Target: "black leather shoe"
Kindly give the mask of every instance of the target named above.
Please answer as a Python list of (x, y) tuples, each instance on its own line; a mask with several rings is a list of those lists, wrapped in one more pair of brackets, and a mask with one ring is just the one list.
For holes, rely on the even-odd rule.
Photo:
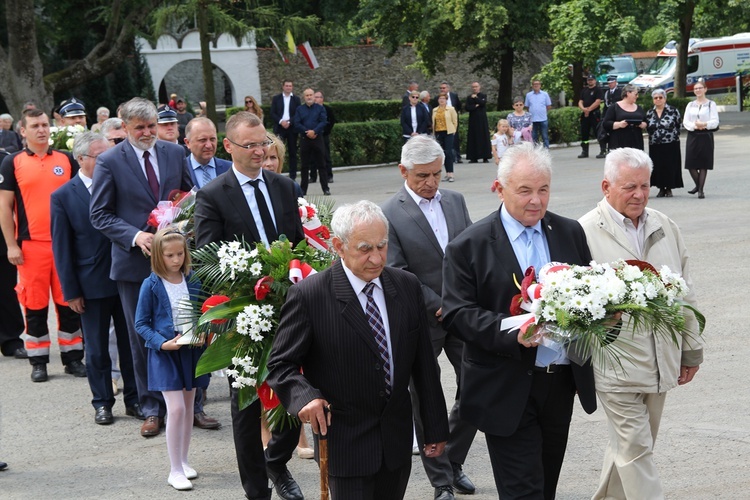
[(468, 477), (462, 470), (462, 465), (455, 463), (451, 463), (453, 470), (453, 486), (458, 493), (465, 494), (474, 494), (476, 487)]
[(324, 195), (326, 196), (330, 196), (331, 194), (330, 190), (327, 189), (323, 191)]
[(19, 359), (26, 359), (28, 358), (28, 354), (25, 348), (21, 347), (14, 350), (12, 354), (14, 358)]
[(453, 493), (453, 488), (449, 484), (445, 486), (440, 486), (435, 489), (435, 493), (434, 500), (455, 500), (455, 497)]
[(334, 183), (334, 180), (332, 176), (328, 178), (328, 182), (329, 184)]
[(111, 410), (104, 406), (96, 408), (95, 419), (95, 423), (101, 425), (108, 425), (113, 423), (113, 416)]
[(312, 177), (309, 178), (309, 182), (312, 183), (316, 183), (317, 181), (317, 177), (310, 176)]
[(298, 485), (291, 475), (286, 467), (282, 473), (275, 473), (269, 469), (267, 469), (268, 476), (271, 480), (278, 496), (284, 500), (304, 500), (304, 497)]
[(46, 364), (39, 364), (37, 365), (33, 365), (32, 369), (31, 380), (34, 382), (44, 382), (48, 380), (48, 376), (46, 366)]
[(146, 418), (142, 411), (141, 407), (139, 403), (135, 403), (134, 405), (127, 407), (126, 405), (125, 413), (127, 416), (131, 416), (137, 419), (141, 420), (145, 420)]
[(73, 375), (76, 377), (86, 377), (86, 369), (84, 364), (80, 361), (75, 360), (67, 364), (64, 369), (65, 373)]
[(0, 462), (0, 471), (7, 469), (8, 465), (8, 464), (4, 462)]
[(606, 152), (600, 152), (600, 153), (596, 155), (597, 160), (598, 159), (601, 159), (606, 158), (607, 155)]

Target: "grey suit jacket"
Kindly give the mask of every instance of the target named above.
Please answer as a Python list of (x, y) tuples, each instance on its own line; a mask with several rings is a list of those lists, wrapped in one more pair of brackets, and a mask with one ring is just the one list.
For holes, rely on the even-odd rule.
[(154, 228), (147, 225), (148, 217), (159, 201), (166, 200), (173, 190), (189, 191), (194, 186), (185, 163), (184, 149), (178, 145), (158, 140), (155, 145), (159, 174), (159, 199), (155, 198), (149, 186), (133, 147), (126, 140), (98, 156), (94, 173), (91, 203), (91, 224), (112, 241), (112, 263), (110, 279), (141, 283), (150, 273), (150, 260), (143, 255), (140, 248), (132, 245), (138, 231), (155, 232)]
[[(442, 305), (442, 293), (443, 277), (442, 270), (444, 253), (429, 223), (421, 210), (411, 197), (403, 185), (400, 190), (381, 206), (389, 222), (388, 265), (409, 271), (417, 276), (421, 283), (430, 325), (433, 329), (437, 329), (440, 335), (445, 335), (434, 314)], [(440, 190), (441, 196), (440, 202), (446, 221), (450, 242), (465, 229), (472, 224), (464, 198), (460, 193), (448, 190)]]

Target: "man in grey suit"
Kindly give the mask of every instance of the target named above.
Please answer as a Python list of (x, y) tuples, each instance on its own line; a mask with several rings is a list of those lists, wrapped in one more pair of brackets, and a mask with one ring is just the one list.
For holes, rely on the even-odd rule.
[(268, 383), (275, 390), (287, 411), (310, 423), (314, 433), (327, 435), (329, 454), (329, 482), (333, 500), (403, 499), (411, 469), (412, 408), (408, 388), (411, 379), (420, 394), (427, 457), (442, 455), (448, 433), (445, 405), (436, 362), (430, 348), (427, 320), (420, 284), (413, 274), (386, 266), (389, 223), (378, 206), (367, 200), (337, 208), (331, 223), (334, 234), (332, 245), (340, 258), (329, 269), (307, 278), (289, 289), (270, 357)]
[[(433, 351), (436, 359), (443, 349), (456, 372), (457, 384), (460, 390), (460, 371), (463, 342), (443, 329), (441, 325), (442, 262), (446, 245), (472, 223), (463, 196), (457, 192), (439, 189), (445, 152), (432, 136), (419, 135), (414, 137), (403, 146), (399, 168), (405, 182), (401, 190), (383, 204), (383, 211), (389, 222), (388, 265), (412, 272), (420, 281), (427, 313)], [(428, 457), (421, 453), (425, 470), (435, 491), (435, 498), (441, 500), (453, 500), (453, 489), (465, 494), (472, 494), (476, 488), (461, 469), (477, 429), (458, 417), (458, 393), (450, 415), (450, 434), (445, 453), (438, 457)], [(423, 443), (423, 428), (419, 413), (415, 410), (415, 425), (419, 444)], [(414, 407), (419, 409), (419, 395), (412, 387), (411, 394)]]
[(156, 140), (157, 110), (153, 103), (143, 98), (134, 98), (122, 105), (120, 112), (127, 134), (127, 139), (98, 156), (93, 181), (91, 204), (91, 224), (113, 242), (110, 278), (116, 281), (128, 327), (141, 410), (134, 415), (146, 419), (141, 428), (141, 436), (150, 437), (159, 434), (166, 410), (161, 392), (148, 390), (146, 347), (134, 327), (135, 312), (141, 284), (150, 273), (150, 252), (155, 229), (147, 225), (148, 217), (159, 201), (165, 200), (174, 189), (189, 191), (193, 185), (185, 160), (184, 150), (181, 146)]

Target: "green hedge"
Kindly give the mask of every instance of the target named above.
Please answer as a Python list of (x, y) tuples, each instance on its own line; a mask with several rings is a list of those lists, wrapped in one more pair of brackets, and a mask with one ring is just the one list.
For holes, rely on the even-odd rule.
[[(337, 123), (332, 132), (330, 140), (333, 166), (352, 166), (395, 162), (399, 161), (402, 144), (400, 120), (396, 119), (391, 120), (369, 121), (354, 123)], [(551, 143), (569, 143), (579, 140), (579, 118), (580, 112), (577, 108), (567, 107), (548, 111), (549, 123), (549, 135)], [(461, 149), (465, 154), (468, 126), (468, 113), (462, 113), (459, 119)], [(506, 111), (492, 111), (487, 113), (490, 135), (494, 132), (498, 120), (506, 117), (512, 110)], [(220, 132), (217, 157), (232, 160), (223, 148), (224, 134)], [(243, 108), (229, 108), (226, 115), (230, 116)], [(271, 126), (267, 124), (267, 128), (271, 131)]]

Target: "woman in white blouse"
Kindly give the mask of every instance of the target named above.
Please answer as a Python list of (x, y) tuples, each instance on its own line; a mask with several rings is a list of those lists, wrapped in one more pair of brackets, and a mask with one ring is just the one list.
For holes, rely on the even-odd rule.
[(689, 170), (691, 176), (696, 186), (687, 193), (693, 194), (698, 193), (700, 199), (705, 198), (704, 187), (708, 170), (713, 170), (714, 144), (713, 131), (719, 128), (719, 118), (716, 103), (706, 98), (705, 93), (706, 89), (704, 81), (701, 77), (696, 83), (693, 88), (696, 99), (688, 104), (685, 110), (683, 124), (688, 133), (686, 148), (685, 169)]

